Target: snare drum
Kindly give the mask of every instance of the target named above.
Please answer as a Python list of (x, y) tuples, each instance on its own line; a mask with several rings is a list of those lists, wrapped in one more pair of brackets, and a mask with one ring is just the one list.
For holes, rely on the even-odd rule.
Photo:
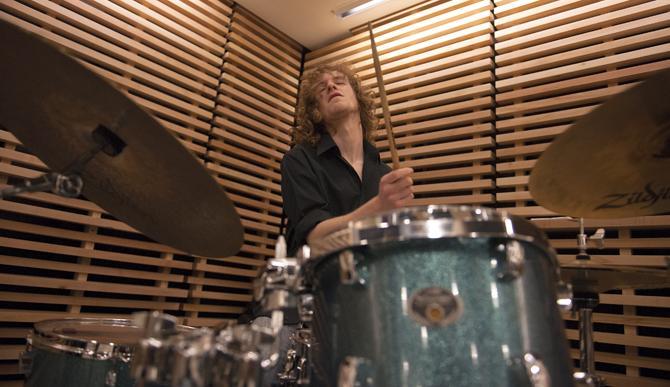
[(132, 359), (133, 347), (141, 337), (141, 330), (133, 325), (131, 320), (119, 319), (75, 318), (77, 319), (46, 320), (36, 323), (28, 342), (28, 349), (22, 356), (23, 367), (26, 374), (26, 387), (53, 386), (51, 387), (130, 387), (134, 385), (130, 375), (130, 363)]
[(313, 342), (311, 346), (313, 375), (317, 386), (434, 386), (573, 386), (571, 363), (562, 320), (556, 303), (557, 297), (558, 269), (556, 259), (541, 231), (525, 220), (509, 217), (503, 212), (477, 207), (428, 206), (396, 210), (350, 223), (349, 227), (311, 245), (311, 254), (304, 264), (304, 275), (314, 295)]

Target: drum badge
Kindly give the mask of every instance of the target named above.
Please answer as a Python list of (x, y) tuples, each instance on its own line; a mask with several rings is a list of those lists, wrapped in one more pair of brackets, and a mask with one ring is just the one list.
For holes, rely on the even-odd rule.
[(458, 319), (462, 314), (463, 308), (461, 299), (449, 290), (441, 287), (430, 287), (420, 289), (414, 292), (408, 301), (408, 309), (410, 317), (422, 325), (436, 327), (448, 325)]

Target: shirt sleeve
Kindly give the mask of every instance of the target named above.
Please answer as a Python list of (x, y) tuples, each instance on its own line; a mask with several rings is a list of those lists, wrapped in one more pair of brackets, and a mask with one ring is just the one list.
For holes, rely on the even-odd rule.
[(288, 220), (287, 235), (288, 252), (291, 256), (300, 246), (305, 244), (307, 236), (317, 224), (334, 216), (327, 209), (327, 200), (321, 188), (316, 175), (304, 155), (287, 154), (283, 159), (281, 165), (281, 172), (282, 178), (281, 185), (284, 210)]

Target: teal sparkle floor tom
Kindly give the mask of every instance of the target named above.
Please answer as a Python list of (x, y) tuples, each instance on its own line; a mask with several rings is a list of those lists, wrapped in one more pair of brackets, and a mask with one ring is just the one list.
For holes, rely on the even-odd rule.
[(27, 351), (21, 355), (22, 367), (26, 377), (25, 387), (130, 387), (135, 385), (130, 376), (130, 362), (132, 361), (134, 345), (138, 342), (142, 332), (128, 319), (100, 318), (70, 318), (66, 319), (45, 320), (36, 323), (28, 339)]

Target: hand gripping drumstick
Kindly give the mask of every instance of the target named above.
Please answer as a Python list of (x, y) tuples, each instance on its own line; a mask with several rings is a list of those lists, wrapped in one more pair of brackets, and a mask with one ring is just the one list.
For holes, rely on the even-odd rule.
[(383, 82), (381, 68), (375, 42), (374, 35), (371, 23), (368, 21), (368, 27), (370, 35), (371, 46), (379, 92), (382, 107), (389, 146), (391, 154), (393, 169), (399, 169), (399, 159), (393, 133), (387, 99)]

